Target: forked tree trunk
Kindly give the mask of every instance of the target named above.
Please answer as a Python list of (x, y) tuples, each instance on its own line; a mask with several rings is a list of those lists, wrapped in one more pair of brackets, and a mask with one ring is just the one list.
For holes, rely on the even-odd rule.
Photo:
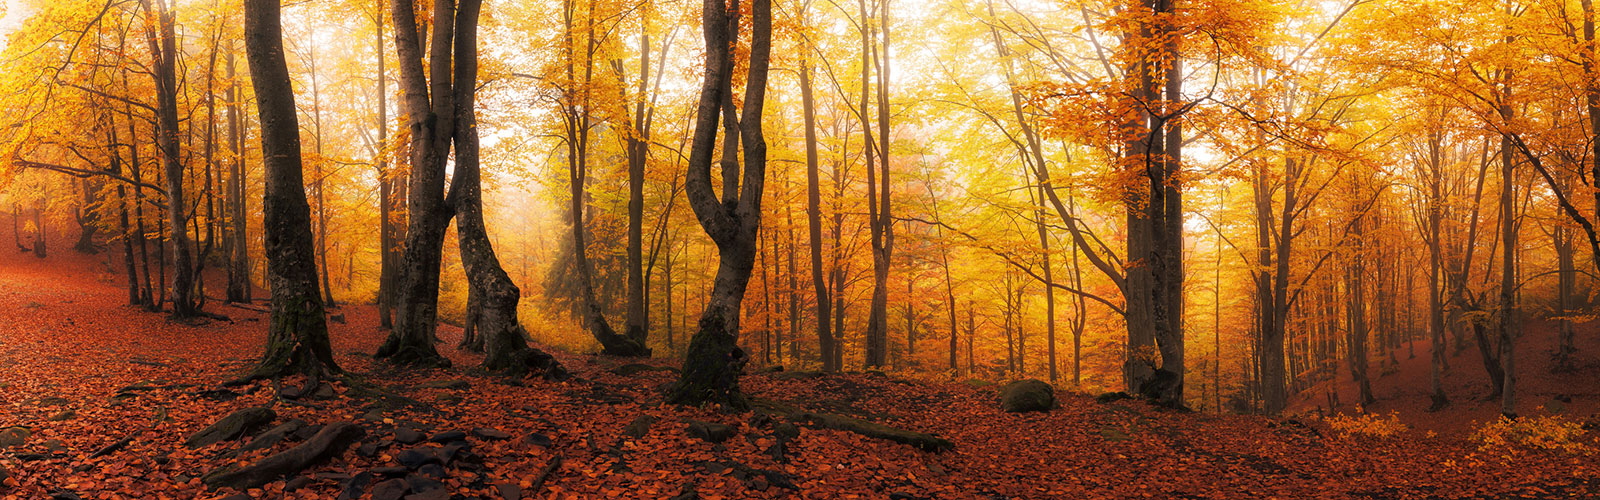
[(176, 69), (178, 56), (173, 15), (165, 0), (155, 0), (155, 8), (151, 7), (152, 0), (144, 0), (145, 10), (151, 14), (158, 26), (147, 26), (147, 39), (150, 51), (155, 59), (152, 75), (157, 89), (157, 141), (166, 181), (167, 221), (171, 228), (170, 239), (174, 261), (174, 270), (171, 291), (174, 317), (189, 317), (198, 314), (199, 308), (195, 295), (195, 280), (190, 238), (186, 226), (188, 217), (184, 185), (184, 165), (180, 152)]
[(450, 362), (434, 349), (441, 256), (446, 229), (453, 213), (444, 195), (444, 175), (456, 119), (451, 81), (452, 61), (452, 43), (456, 29), (455, 2), (448, 0), (434, 1), (426, 72), (423, 65), (423, 50), (414, 5), (410, 0), (395, 0), (391, 4), (404, 100), (411, 135), (408, 198), (408, 228), (397, 290), (394, 328), (375, 356), (396, 364), (419, 366), (448, 366)]
[[(740, 144), (745, 150), (742, 189), (735, 194), (725, 182), (724, 200), (717, 199), (712, 186), (710, 173), (720, 108), (731, 100), (733, 64), (730, 47), (737, 39), (739, 6), (737, 0), (729, 5), (720, 0), (707, 0), (702, 4), (703, 32), (706, 44), (705, 74), (700, 95), (686, 181), (686, 194), (698, 219), (719, 250), (718, 269), (707, 305), (699, 322), (699, 331), (692, 337), (680, 379), (669, 389), (668, 402), (689, 405), (718, 404), (735, 411), (749, 406), (739, 389), (738, 378), (748, 358), (737, 343), (741, 305), (753, 268), (766, 166), (766, 145), (761, 127), (771, 43), (771, 0), (752, 0), (752, 33), (742, 115), (739, 119)], [(737, 146), (730, 141), (723, 146), (730, 149)], [(723, 164), (724, 173), (731, 165)]]
[(298, 122), (291, 83), (283, 53), (279, 0), (246, 0), (245, 5), (245, 43), (262, 126), (262, 146), (266, 184), (264, 200), (266, 254), (268, 258), (268, 277), (272, 294), (271, 315), (266, 352), (252, 377), (272, 377), (296, 373), (305, 374), (315, 380), (320, 376), (339, 373), (328, 337), (324, 312), (318, 289), (309, 207), (303, 184)]

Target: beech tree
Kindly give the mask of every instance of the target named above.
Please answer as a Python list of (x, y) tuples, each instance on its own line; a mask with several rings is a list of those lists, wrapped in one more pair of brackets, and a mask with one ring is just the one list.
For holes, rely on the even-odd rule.
[[(678, 404), (718, 404), (731, 409), (742, 409), (748, 405), (739, 389), (738, 377), (749, 357), (737, 344), (742, 303), (754, 263), (766, 169), (766, 146), (762, 125), (771, 43), (772, 17), (770, 0), (752, 0), (748, 63), (742, 107), (736, 113), (733, 104), (733, 54), (740, 26), (738, 1), (706, 0), (701, 7), (706, 54), (686, 179), (686, 195), (699, 222), (720, 251), (713, 289), (699, 321), (699, 330), (691, 337), (681, 376), (669, 391), (668, 400)], [(720, 201), (713, 188), (710, 175), (719, 119), (725, 128), (720, 167), (724, 176)], [(744, 149), (742, 176), (737, 150)]]
[(250, 377), (271, 377), (299, 373), (310, 377), (309, 389), (323, 376), (339, 374), (341, 370), (334, 359), (327, 331), (326, 320), (318, 284), (309, 205), (304, 187), (298, 121), (293, 90), (283, 51), (280, 0), (246, 0), (245, 5), (245, 45), (262, 128), (261, 147), (266, 176), (266, 192), (264, 200), (268, 279), (271, 291), (271, 315), (266, 352)]

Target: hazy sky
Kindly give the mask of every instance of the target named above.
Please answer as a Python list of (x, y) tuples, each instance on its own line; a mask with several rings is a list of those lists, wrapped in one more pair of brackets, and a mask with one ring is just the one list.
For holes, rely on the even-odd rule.
[(16, 2), (0, 0), (0, 9), (3, 9), (4, 15), (0, 17), (0, 50), (3, 50), (9, 42), (10, 34), (25, 21), (31, 13), (32, 9), (27, 5), (20, 2)]

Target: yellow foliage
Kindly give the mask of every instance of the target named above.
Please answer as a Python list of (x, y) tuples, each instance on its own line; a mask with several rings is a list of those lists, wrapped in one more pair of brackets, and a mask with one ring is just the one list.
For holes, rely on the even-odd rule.
[(1377, 437), (1392, 437), (1409, 428), (1408, 426), (1400, 422), (1397, 412), (1391, 412), (1386, 415), (1371, 413), (1364, 413), (1354, 416), (1350, 416), (1337, 414), (1324, 419), (1334, 431), (1346, 436), (1354, 434)]
[(1479, 442), (1481, 450), (1517, 448), (1526, 448), (1562, 451), (1577, 454), (1589, 454), (1595, 451), (1594, 447), (1581, 440), (1586, 433), (1578, 423), (1559, 416), (1526, 417), (1514, 419), (1502, 417), (1486, 425), (1472, 434), (1472, 439)]

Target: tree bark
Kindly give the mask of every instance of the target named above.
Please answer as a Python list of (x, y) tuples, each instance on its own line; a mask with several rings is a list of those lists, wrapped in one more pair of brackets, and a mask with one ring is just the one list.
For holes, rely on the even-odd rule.
[[(703, 33), (706, 44), (705, 74), (699, 99), (685, 190), (694, 213), (719, 250), (718, 270), (708, 302), (699, 323), (699, 331), (692, 337), (680, 379), (669, 389), (669, 402), (691, 405), (718, 404), (737, 411), (749, 405), (739, 390), (738, 377), (748, 358), (737, 345), (741, 304), (753, 269), (755, 239), (759, 229), (766, 163), (766, 143), (761, 129), (771, 45), (771, 0), (753, 0), (749, 60), (742, 114), (739, 120), (740, 143), (745, 152), (742, 189), (736, 194), (724, 193), (734, 203), (719, 202), (712, 187), (710, 173), (720, 106), (731, 100), (733, 60), (730, 47), (737, 39), (739, 6), (736, 0), (730, 6), (719, 0), (703, 1)], [(731, 141), (724, 144), (725, 150), (737, 147)]]
[(446, 227), (454, 214), (444, 196), (444, 176), (456, 120), (452, 83), (452, 43), (456, 26), (454, 1), (446, 0), (434, 1), (426, 72), (423, 65), (423, 47), (413, 1), (394, 0), (391, 5), (404, 100), (411, 135), (408, 198), (408, 226), (397, 291), (394, 329), (374, 356), (398, 364), (421, 366), (448, 366), (450, 362), (434, 349), (441, 256)]
[(303, 184), (298, 120), (290, 78), (284, 58), (279, 0), (246, 0), (245, 5), (245, 44), (262, 127), (262, 148), (266, 182), (264, 202), (266, 251), (272, 303), (267, 349), (251, 377), (273, 377), (295, 373), (305, 374), (313, 380), (324, 375), (341, 373), (334, 359), (317, 284), (309, 208)]
[(518, 323), (517, 306), (522, 294), (503, 269), (494, 251), (483, 220), (481, 196), (481, 174), (479, 162), (479, 138), (475, 118), (475, 100), (478, 64), (477, 30), (482, 0), (461, 0), (457, 14), (454, 75), (458, 125), (455, 130), (456, 172), (451, 187), (456, 212), (460, 256), (471, 286), (478, 297), (476, 325), (478, 341), (486, 344), (487, 353), (482, 366), (490, 371), (519, 375), (540, 374), (553, 379), (566, 378), (566, 373), (551, 355), (527, 346), (525, 330)]
[(824, 275), (820, 191), (819, 156), (816, 128), (816, 112), (808, 59), (810, 52), (808, 47), (800, 63), (799, 73), (806, 148), (808, 237), (812, 287), (815, 295), (816, 313), (816, 329), (823, 371), (836, 371), (840, 368), (834, 364), (836, 351), (839, 347), (830, 325), (831, 302), (829, 298), (830, 290)]
[(231, 44), (225, 61), (229, 84), (227, 114), (229, 146), (232, 156), (229, 162), (230, 210), (229, 217), (231, 236), (230, 241), (228, 282), (226, 292), (228, 302), (251, 302), (252, 290), (249, 261), (249, 244), (247, 228), (247, 202), (244, 171), (243, 118), (240, 111), (242, 98), (235, 77), (235, 59)]
[(174, 317), (192, 317), (200, 311), (194, 294), (194, 267), (192, 263), (191, 242), (186, 228), (187, 212), (184, 184), (184, 166), (180, 152), (176, 69), (178, 56), (173, 15), (165, 0), (154, 0), (155, 8), (151, 7), (152, 0), (143, 0), (145, 9), (153, 15), (158, 26), (146, 26), (147, 41), (154, 60), (152, 76), (157, 90), (157, 139), (166, 180), (167, 219), (172, 229), (170, 236), (175, 268), (171, 288)]

